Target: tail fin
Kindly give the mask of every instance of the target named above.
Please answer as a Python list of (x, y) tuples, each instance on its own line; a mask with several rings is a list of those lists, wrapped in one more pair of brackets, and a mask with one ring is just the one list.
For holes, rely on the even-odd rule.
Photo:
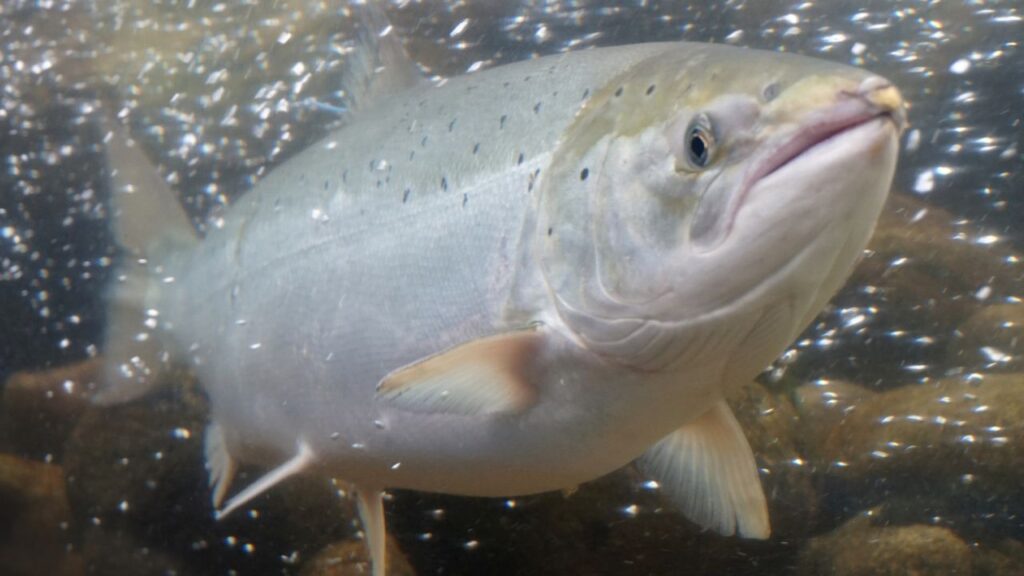
[(93, 401), (105, 404), (129, 401), (145, 394), (157, 384), (161, 372), (170, 360), (169, 348), (162, 342), (159, 304), (162, 290), (173, 289), (173, 280), (166, 265), (173, 254), (193, 248), (198, 242), (195, 231), (174, 194), (142, 151), (115, 122), (107, 120), (105, 142), (106, 157), (110, 178), (110, 211), (115, 238), (123, 250), (122, 259), (110, 289), (104, 352), (105, 360), (104, 382)]

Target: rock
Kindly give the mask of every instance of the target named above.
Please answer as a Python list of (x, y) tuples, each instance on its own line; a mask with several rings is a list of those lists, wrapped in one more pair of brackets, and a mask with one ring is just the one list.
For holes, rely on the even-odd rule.
[[(347, 540), (329, 545), (305, 563), (300, 571), (298, 576), (364, 576), (370, 573), (368, 554), (365, 542), (361, 540)], [(389, 536), (387, 543), (387, 576), (415, 576), (415, 572), (393, 538)]]
[(85, 529), (82, 539), (82, 554), (86, 561), (86, 568), (88, 576), (120, 576), (124, 575), (143, 576), (192, 575), (192, 571), (186, 569), (181, 561), (159, 548), (140, 543), (130, 532), (93, 525)]
[(1024, 370), (1024, 303), (990, 305), (980, 309), (968, 318), (957, 330), (958, 337), (951, 341), (947, 355), (947, 365), (963, 366), (968, 369), (1011, 372)]
[(590, 574), (675, 574), (684, 566), (689, 574), (737, 574), (779, 569), (793, 562), (793, 546), (784, 540), (756, 541), (704, 532), (684, 518), (668, 501), (630, 468), (582, 485), (571, 494), (553, 493), (513, 499), (480, 499), (397, 491), (388, 520), (412, 563), (420, 574), (487, 574), (492, 576)]
[(57, 466), (23, 459), (0, 453), (0, 547), (0, 565), (5, 576), (26, 576), (42, 574), (58, 576), (77, 576), (85, 573), (81, 559), (77, 553), (70, 550), (68, 529), (70, 513), (64, 485), (63, 471)]
[(975, 556), (973, 564), (974, 576), (1018, 576), (1024, 573), (1024, 544), (1017, 540), (1007, 539), (985, 547), (978, 547), (975, 552)]
[(944, 377), (950, 367), (946, 353), (957, 327), (986, 305), (1002, 302), (1024, 294), (1024, 258), (1000, 242), (990, 243), (990, 236), (955, 219), (950, 213), (900, 193), (891, 195), (863, 258), (844, 287), (798, 341), (798, 360), (787, 369), (797, 380), (808, 381), (823, 377), (855, 381), (876, 389), (888, 389), (913, 379)]
[(864, 515), (853, 519), (831, 533), (811, 539), (801, 551), (796, 572), (799, 576), (932, 576), (972, 576), (971, 548), (947, 528), (922, 525), (891, 527), (872, 526), (870, 517)]
[[(122, 519), (143, 524), (166, 522), (169, 515), (183, 513), (182, 519), (207, 518), (211, 515), (207, 498), (197, 497), (206, 492), (206, 481), (202, 466), (202, 436), (206, 421), (206, 402), (190, 380), (184, 385), (171, 387), (141, 401), (108, 407), (90, 406), (83, 414), (68, 441), (65, 451), (64, 465), (68, 482), (68, 494), (77, 517), (93, 522), (97, 518), (105, 522), (118, 522)], [(196, 496), (186, 509), (175, 511), (174, 503)]]
[(9, 377), (3, 386), (2, 416), (0, 420), (9, 444), (14, 451), (35, 458), (49, 458), (59, 460), (66, 440), (77, 420), (87, 406), (89, 391), (94, 387), (100, 366), (98, 358), (50, 370), (18, 372)]
[(914, 309), (916, 313), (931, 316), (945, 324), (955, 324), (969, 316), (988, 299), (1024, 293), (1024, 272), (1021, 256), (1006, 246), (979, 241), (986, 234), (966, 227), (948, 212), (905, 194), (892, 194), (867, 249), (869, 255), (854, 272), (852, 284), (877, 284), (886, 292), (888, 302), (896, 309)]
[(979, 374), (971, 377), (907, 386), (875, 395), (858, 403), (829, 434), (822, 450), (820, 466), (827, 471), (832, 493), (854, 501), (843, 504), (857, 510), (897, 496), (929, 504), (905, 507), (903, 514), (920, 515), (903, 519), (920, 521), (941, 514), (980, 524), (990, 531), (1005, 523), (1008, 530), (1015, 530), (1017, 515), (1024, 513), (1024, 487), (1019, 480), (1024, 463), (1024, 374)]
[(801, 385), (793, 391), (794, 404), (799, 417), (798, 431), (796, 435), (798, 448), (816, 467), (827, 468), (830, 464), (824, 454), (824, 444), (832, 430), (846, 415), (860, 404), (873, 396), (875, 392), (856, 384), (839, 380), (820, 380), (813, 383)]

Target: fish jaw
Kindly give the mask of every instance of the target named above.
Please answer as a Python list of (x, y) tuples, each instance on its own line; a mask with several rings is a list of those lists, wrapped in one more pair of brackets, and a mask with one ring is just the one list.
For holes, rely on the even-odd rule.
[[(888, 81), (864, 71), (837, 66), (833, 69), (811, 68), (804, 77), (790, 70), (788, 86), (769, 98), (752, 91), (755, 82), (733, 77), (740, 86), (711, 99), (692, 102), (646, 129), (596, 140), (574, 167), (599, 166), (602, 172), (588, 179), (578, 201), (593, 220), (579, 223), (577, 235), (557, 234), (561, 221), (574, 216), (567, 208), (549, 221), (544, 268), (558, 313), (586, 347), (617, 362), (643, 370), (685, 370), (684, 364), (729, 363), (742, 347), (758, 349), (750, 364), (742, 362), (748, 379), (779, 354), (843, 282), (870, 235), (890, 186), (898, 150), (898, 136), (906, 122), (903, 99)], [(699, 116), (709, 117), (718, 148), (706, 170), (686, 165), (685, 130)], [(714, 350), (695, 351), (705, 333), (722, 330), (729, 333)], [(762, 327), (763, 318), (771, 318), (774, 328)], [(767, 313), (771, 308), (784, 308), (787, 314)]]
[[(841, 139), (848, 132), (870, 122), (882, 130), (874, 132), (879, 141), (889, 136), (898, 137), (906, 125), (906, 113), (902, 98), (896, 88), (881, 76), (869, 76), (862, 80), (812, 76), (789, 88), (784, 95), (765, 109), (762, 115), (759, 152), (746, 162), (747, 169), (736, 180), (735, 191), (728, 194), (727, 206), (722, 217), (708, 227), (698, 220), (691, 232), (691, 239), (699, 252), (712, 250), (731, 233), (738, 212), (745, 204), (752, 190), (792, 162), (822, 162), (825, 158), (815, 153), (835, 139)], [(845, 145), (855, 145), (857, 138), (844, 141), (844, 146), (833, 146), (832, 153), (842, 164), (848, 162), (842, 156)], [(807, 173), (794, 173), (776, 177), (799, 182)], [(857, 134), (862, 138), (872, 138), (865, 129)], [(866, 149), (869, 161), (881, 160)]]

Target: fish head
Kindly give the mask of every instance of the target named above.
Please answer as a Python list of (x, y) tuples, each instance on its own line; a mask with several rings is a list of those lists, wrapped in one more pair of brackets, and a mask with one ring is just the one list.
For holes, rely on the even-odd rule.
[[(541, 266), (553, 302), (565, 324), (585, 346), (613, 360), (647, 370), (666, 370), (685, 362), (734, 361), (740, 350), (746, 350), (744, 369), (752, 376), (781, 352), (813, 318), (845, 280), (870, 235), (890, 187), (898, 153), (898, 139), (905, 122), (905, 107), (899, 92), (885, 79), (864, 70), (798, 56), (714, 46), (681, 49), (635, 66), (594, 95), (580, 111), (555, 154), (542, 191), (538, 221)], [(719, 345), (706, 345), (713, 336)]]

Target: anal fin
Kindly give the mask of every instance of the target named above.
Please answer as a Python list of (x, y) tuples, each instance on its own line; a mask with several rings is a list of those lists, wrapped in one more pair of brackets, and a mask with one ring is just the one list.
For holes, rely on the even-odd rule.
[(739, 534), (744, 537), (762, 539), (770, 537), (770, 529), (767, 506), (754, 457), (741, 428), (724, 400), (720, 400), (703, 415), (664, 438), (648, 450), (638, 461), (640, 471), (658, 481), (663, 490), (688, 518), (703, 527), (725, 535)]
[(369, 550), (372, 570), (372, 576), (386, 576), (386, 534), (385, 519), (383, 509), (383, 492), (378, 489), (370, 489), (357, 486), (356, 491), (358, 508), (368, 550)]
[(209, 474), (209, 485), (212, 490), (211, 497), (214, 510), (219, 509), (222, 503), (236, 471), (236, 465), (227, 448), (222, 427), (216, 423), (211, 423), (206, 429), (204, 441), (204, 449), (207, 469)]
[(228, 500), (224, 507), (215, 511), (215, 519), (220, 520), (261, 494), (272, 488), (284, 480), (305, 470), (316, 461), (316, 456), (312, 449), (304, 439), (300, 438), (297, 444), (296, 454), (285, 462), (264, 474), (256, 481)]
[(417, 412), (474, 415), (520, 412), (532, 404), (536, 396), (536, 389), (530, 381), (529, 372), (530, 361), (545, 339), (544, 328), (535, 327), (471, 341), (399, 369), (389, 374), (378, 384), (377, 398), (403, 410)]

